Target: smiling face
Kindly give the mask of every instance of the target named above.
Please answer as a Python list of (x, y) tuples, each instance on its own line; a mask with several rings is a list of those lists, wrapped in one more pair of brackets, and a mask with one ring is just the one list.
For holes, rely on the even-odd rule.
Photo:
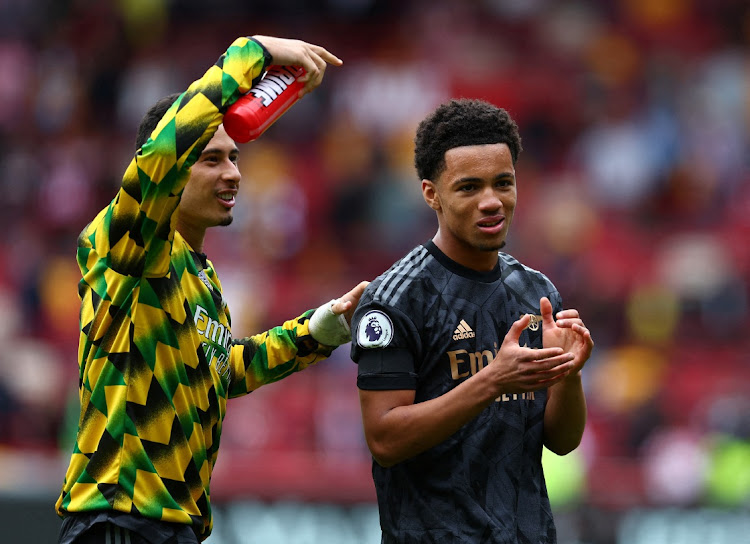
[(504, 244), (514, 213), (517, 197), (515, 171), (511, 153), (507, 143), (458, 146), (445, 152), (445, 167), (438, 175), (436, 180), (422, 180), (422, 189), (425, 200), (437, 213), (439, 226), (434, 242), (447, 256), (466, 267), (481, 271), (493, 269), (498, 259), (497, 252)]
[(237, 163), (239, 152), (234, 142), (226, 133), (222, 125), (218, 129), (191, 169), (190, 179), (184, 189), (178, 210), (177, 229), (196, 251), (201, 251), (206, 228), (229, 225), (233, 220), (232, 212), (239, 186), (240, 174)]

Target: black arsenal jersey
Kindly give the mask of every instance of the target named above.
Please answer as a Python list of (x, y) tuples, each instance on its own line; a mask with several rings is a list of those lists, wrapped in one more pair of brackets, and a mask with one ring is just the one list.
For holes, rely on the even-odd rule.
[[(544, 295), (550, 299), (555, 313), (563, 308), (560, 295), (546, 276), (525, 266), (506, 253), (500, 253), (498, 265), (491, 272), (477, 272), (452, 261), (430, 241), (412, 251), (368, 285), (355, 313), (351, 357), (358, 365), (358, 388), (366, 390), (415, 389), (415, 403), (441, 396), (492, 362), (513, 322), (525, 314), (532, 314), (532, 321), (521, 336), (519, 344), (534, 348), (543, 347), (539, 301)], [(542, 470), (543, 420), (547, 394), (546, 390), (531, 393), (503, 395), (446, 441), (406, 461), (385, 469), (373, 461), (373, 476), (378, 499), (384, 543), (520, 543), (547, 544), (556, 542), (556, 534)]]

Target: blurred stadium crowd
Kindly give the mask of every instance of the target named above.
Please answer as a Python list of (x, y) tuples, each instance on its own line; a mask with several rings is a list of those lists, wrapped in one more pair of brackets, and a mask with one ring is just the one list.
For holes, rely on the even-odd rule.
[[(219, 272), (232, 310), (234, 336), (258, 332), (380, 273), (413, 246), (428, 239), (437, 227), (433, 212), (423, 203), (412, 163), (412, 139), (416, 124), (426, 112), (448, 97), (482, 97), (509, 110), (519, 124), (525, 148), (518, 165), (519, 205), (506, 251), (547, 274), (563, 294), (565, 306), (579, 309), (597, 344), (584, 372), (590, 417), (583, 445), (567, 459), (549, 459), (548, 480), (557, 507), (617, 512), (646, 506), (748, 508), (750, 497), (750, 4), (740, 0), (477, 0), (466, 2), (439, 0), (215, 0), (94, 1), (0, 0), (0, 230), (0, 313), (0, 456), (11, 470), (0, 471), (0, 491), (58, 490), (77, 419), (77, 233), (112, 197), (133, 151), (136, 124), (152, 102), (198, 78), (237, 35), (265, 34), (299, 38), (323, 45), (346, 61), (342, 68), (330, 68), (322, 87), (296, 105), (257, 142), (241, 147), (242, 188), (233, 226), (209, 234), (206, 247)], [(215, 477), (215, 496), (276, 498), (289, 493), (315, 500), (356, 501), (373, 499), (368, 453), (362, 436), (354, 367), (346, 345), (316, 368), (232, 402)]]

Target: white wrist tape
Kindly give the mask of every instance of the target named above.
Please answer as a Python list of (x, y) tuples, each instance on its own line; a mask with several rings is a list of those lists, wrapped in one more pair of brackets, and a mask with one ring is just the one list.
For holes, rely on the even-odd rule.
[(332, 310), (332, 305), (338, 301), (334, 299), (320, 306), (313, 314), (310, 319), (309, 330), (314, 339), (323, 344), (330, 346), (337, 346), (351, 341), (351, 334), (350, 327), (346, 320), (344, 314), (335, 314)]

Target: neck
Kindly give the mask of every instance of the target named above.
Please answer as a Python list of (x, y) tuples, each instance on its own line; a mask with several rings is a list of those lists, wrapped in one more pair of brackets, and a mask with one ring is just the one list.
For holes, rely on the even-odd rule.
[(435, 244), (448, 258), (465, 267), (480, 272), (485, 272), (493, 270), (497, 264), (499, 258), (498, 254), (499, 248), (490, 247), (482, 248), (462, 244), (451, 238), (443, 236), (440, 229), (432, 239)]
[(204, 239), (206, 230), (187, 225), (178, 220), (176, 229), (193, 250), (199, 253), (203, 253)]

